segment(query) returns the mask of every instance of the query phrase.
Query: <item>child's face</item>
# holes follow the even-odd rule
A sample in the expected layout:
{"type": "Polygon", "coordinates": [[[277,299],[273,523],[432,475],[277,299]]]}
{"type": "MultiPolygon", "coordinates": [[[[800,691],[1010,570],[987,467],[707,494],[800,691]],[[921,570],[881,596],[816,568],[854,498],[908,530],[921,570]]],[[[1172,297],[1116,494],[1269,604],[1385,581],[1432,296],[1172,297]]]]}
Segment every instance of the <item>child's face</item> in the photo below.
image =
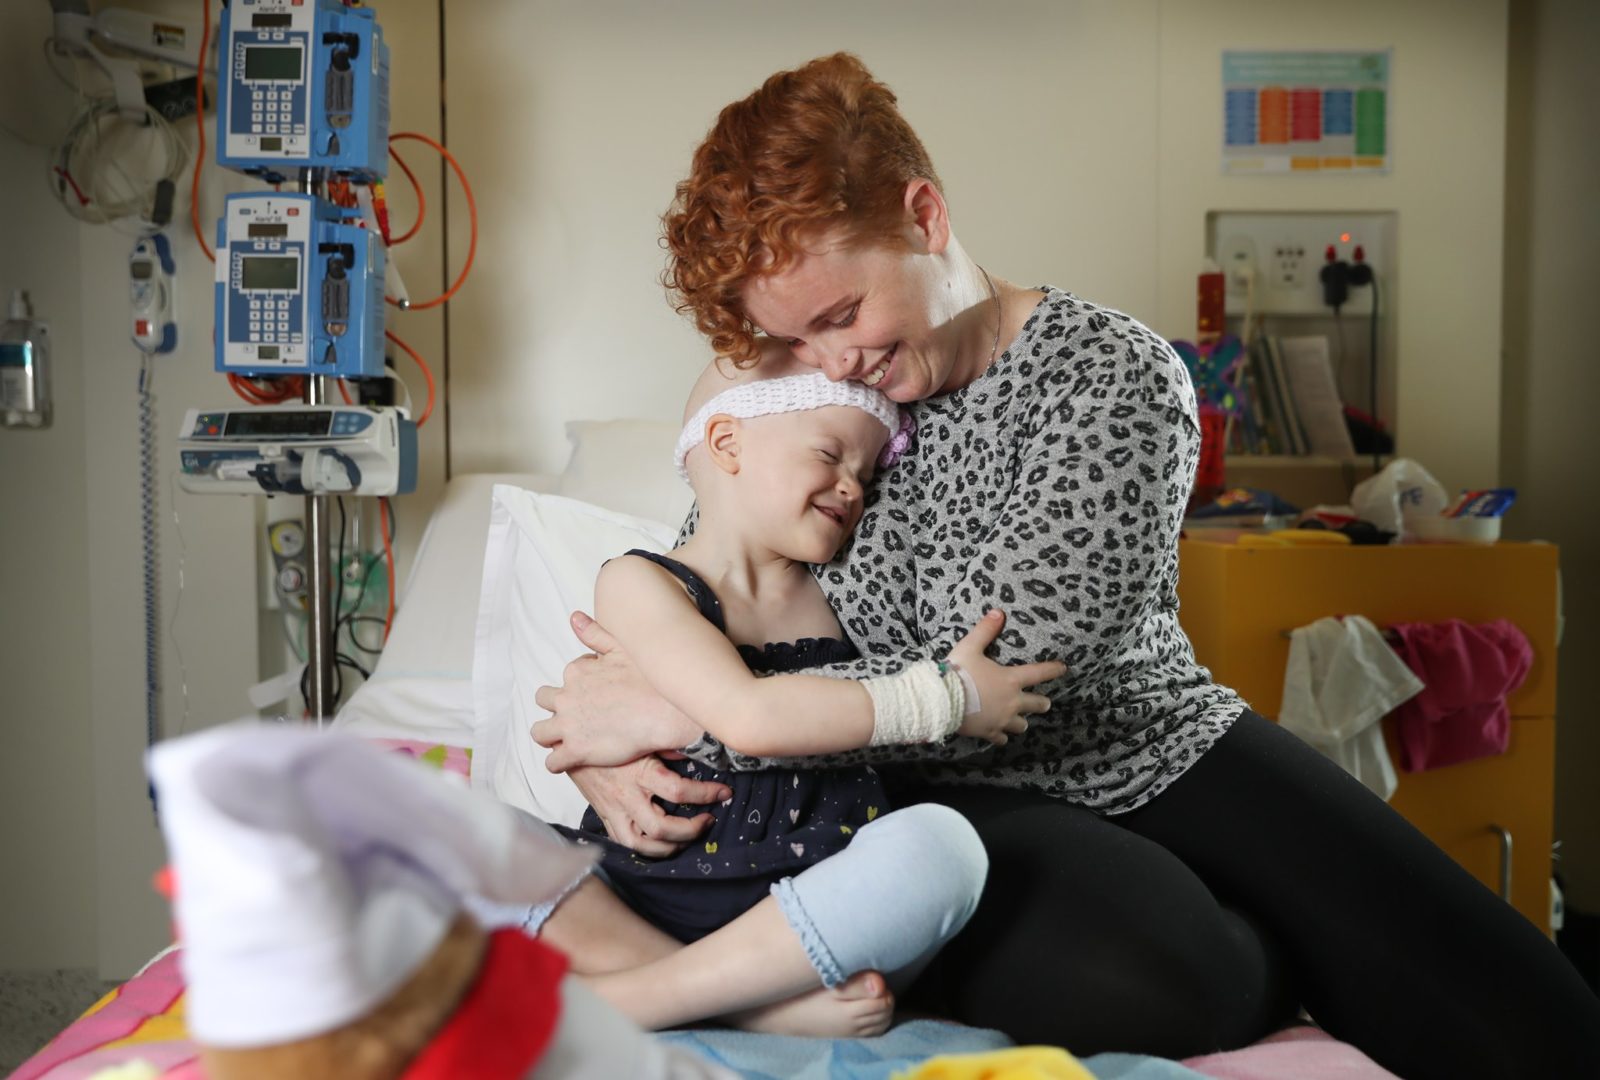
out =
{"type": "Polygon", "coordinates": [[[745,420],[740,473],[745,482],[742,502],[754,531],[776,552],[798,561],[821,564],[831,559],[860,520],[866,486],[870,483],[888,434],[882,423],[864,411],[843,405],[745,420]]]}

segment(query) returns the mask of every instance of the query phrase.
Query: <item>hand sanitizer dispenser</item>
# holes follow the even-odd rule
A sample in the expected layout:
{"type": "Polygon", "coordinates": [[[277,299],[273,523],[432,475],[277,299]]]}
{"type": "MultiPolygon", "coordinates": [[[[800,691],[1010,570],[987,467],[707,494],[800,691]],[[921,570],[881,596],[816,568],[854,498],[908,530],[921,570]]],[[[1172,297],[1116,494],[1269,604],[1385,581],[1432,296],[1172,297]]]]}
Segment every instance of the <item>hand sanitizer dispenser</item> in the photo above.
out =
{"type": "Polygon", "coordinates": [[[7,428],[45,428],[51,424],[50,366],[48,326],[32,319],[27,294],[17,289],[12,296],[6,321],[0,324],[0,424],[7,428]]]}

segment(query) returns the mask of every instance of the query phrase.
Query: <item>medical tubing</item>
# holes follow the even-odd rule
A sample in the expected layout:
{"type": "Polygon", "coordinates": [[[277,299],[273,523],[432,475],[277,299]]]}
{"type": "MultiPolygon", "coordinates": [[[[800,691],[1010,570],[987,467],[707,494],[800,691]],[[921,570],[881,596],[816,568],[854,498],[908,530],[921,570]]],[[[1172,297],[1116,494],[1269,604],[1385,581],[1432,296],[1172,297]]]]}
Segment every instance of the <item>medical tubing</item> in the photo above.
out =
{"type": "Polygon", "coordinates": [[[408,355],[417,364],[423,375],[427,386],[427,395],[424,408],[415,424],[420,431],[431,415],[434,408],[436,396],[436,387],[434,377],[429,367],[420,354],[390,330],[386,329],[385,336],[408,355]]]}
{"type": "Polygon", "coordinates": [[[422,188],[416,177],[408,165],[394,149],[391,138],[389,153],[411,184],[417,201],[417,216],[410,229],[389,241],[390,246],[405,242],[413,237],[420,229],[426,215],[426,203],[422,188]]]}
{"type": "MultiPolygon", "coordinates": [[[[410,303],[406,310],[422,310],[440,305],[451,299],[468,277],[474,263],[478,237],[478,218],[474,194],[466,175],[459,163],[446,147],[429,137],[415,132],[401,132],[390,135],[390,143],[403,139],[411,139],[422,142],[438,151],[456,175],[462,186],[468,208],[470,231],[469,248],[465,261],[454,282],[440,296],[421,302],[410,303]]],[[[392,298],[384,297],[387,303],[398,306],[398,302],[392,298]]]]}
{"type": "Polygon", "coordinates": [[[143,573],[145,660],[145,693],[147,746],[153,747],[158,740],[160,695],[159,674],[159,593],[155,479],[156,475],[156,426],[152,397],[153,369],[150,354],[143,354],[138,380],[138,425],[140,457],[141,536],[143,544],[143,573]]]}
{"type": "Polygon", "coordinates": [[[146,104],[144,129],[160,138],[165,159],[164,171],[158,181],[129,175],[105,150],[104,125],[108,118],[118,125],[124,123],[118,103],[110,99],[90,100],[81,110],[57,147],[50,166],[51,192],[73,218],[92,224],[105,224],[137,215],[150,222],[153,205],[161,180],[176,183],[182,176],[187,149],[176,129],[160,112],[146,104]],[[110,190],[100,177],[108,170],[121,179],[117,191],[110,190]]]}

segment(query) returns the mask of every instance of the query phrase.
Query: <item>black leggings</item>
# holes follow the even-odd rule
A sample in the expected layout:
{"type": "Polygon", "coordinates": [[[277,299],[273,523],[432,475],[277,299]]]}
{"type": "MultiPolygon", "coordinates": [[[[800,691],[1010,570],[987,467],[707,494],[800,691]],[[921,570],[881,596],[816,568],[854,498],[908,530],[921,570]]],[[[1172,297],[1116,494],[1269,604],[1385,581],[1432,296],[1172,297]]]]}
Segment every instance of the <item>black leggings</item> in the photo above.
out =
{"type": "Polygon", "coordinates": [[[899,801],[938,800],[965,814],[980,833],[992,861],[984,898],[972,920],[912,992],[910,1003],[1007,1033],[1019,1042],[1059,1045],[1081,1055],[1124,1050],[1178,1058],[1247,1044],[1286,1022],[1301,1003],[1321,1026],[1407,1080],[1431,1077],[1600,1077],[1600,1001],[1548,939],[1357,781],[1275,724],[1247,711],[1218,743],[1165,792],[1137,811],[1108,818],[1034,793],[989,787],[929,787],[903,793],[899,801]]]}

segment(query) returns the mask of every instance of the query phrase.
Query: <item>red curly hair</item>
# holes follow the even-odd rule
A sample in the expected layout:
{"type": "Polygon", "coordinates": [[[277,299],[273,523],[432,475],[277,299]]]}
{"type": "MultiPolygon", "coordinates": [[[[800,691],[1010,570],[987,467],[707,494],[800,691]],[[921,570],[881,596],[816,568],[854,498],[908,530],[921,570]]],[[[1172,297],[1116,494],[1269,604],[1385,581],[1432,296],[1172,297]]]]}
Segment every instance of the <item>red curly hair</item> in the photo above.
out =
{"type": "Polygon", "coordinates": [[[671,257],[662,279],[680,313],[689,312],[718,354],[745,368],[759,357],[758,331],[743,311],[739,293],[753,277],[778,272],[804,251],[804,244],[832,226],[843,225],[851,243],[899,242],[906,184],[919,178],[940,185],[925,148],[897,108],[895,95],[852,54],[838,53],[774,75],[748,97],[727,106],[694,154],[690,176],[677,186],[675,200],[663,218],[663,243],[671,257]]]}

